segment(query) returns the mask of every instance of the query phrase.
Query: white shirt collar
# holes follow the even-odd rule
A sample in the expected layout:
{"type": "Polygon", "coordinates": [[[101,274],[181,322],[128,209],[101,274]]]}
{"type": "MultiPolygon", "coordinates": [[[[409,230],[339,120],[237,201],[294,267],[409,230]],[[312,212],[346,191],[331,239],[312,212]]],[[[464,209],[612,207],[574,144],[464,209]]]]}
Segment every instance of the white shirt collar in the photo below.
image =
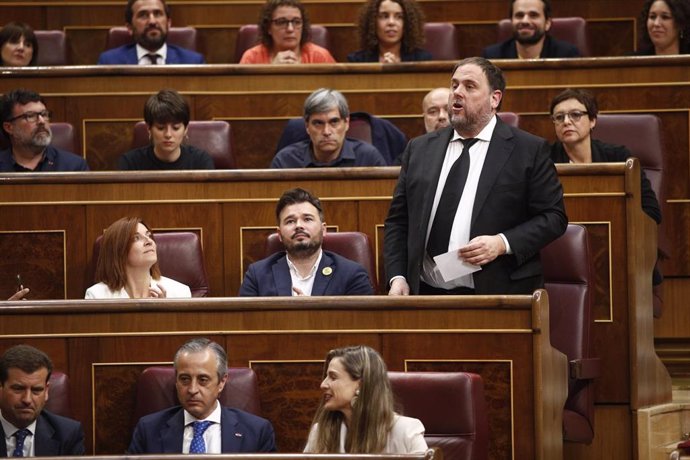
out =
{"type": "MultiPolygon", "coordinates": [[[[490,142],[495,127],[497,123],[496,119],[497,115],[494,115],[481,131],[478,134],[475,138],[484,141],[490,142]]],[[[465,140],[454,129],[452,141],[461,140],[465,140]]]]}
{"type": "MultiPolygon", "coordinates": [[[[221,408],[220,404],[218,400],[216,400],[216,404],[214,409],[210,415],[206,418],[201,420],[209,421],[220,424],[221,420],[221,408]]],[[[184,410],[184,426],[187,426],[192,423],[200,420],[193,416],[186,410],[184,410]]]]}
{"type": "Polygon", "coordinates": [[[319,265],[322,258],[323,253],[322,249],[319,249],[319,254],[317,258],[308,275],[304,277],[301,277],[296,267],[290,259],[288,254],[286,252],[286,258],[289,269],[292,275],[301,280],[306,280],[312,277],[315,273],[319,265]]]}
{"type": "MultiPolygon", "coordinates": [[[[11,422],[7,421],[0,412],[0,422],[2,425],[3,430],[5,434],[5,438],[8,439],[13,436],[15,432],[19,430],[19,428],[15,427],[11,422]]],[[[33,436],[36,430],[36,419],[30,424],[26,428],[30,431],[33,436]]]]}
{"type": "MultiPolygon", "coordinates": [[[[140,64],[142,64],[142,59],[147,55],[151,53],[155,53],[155,54],[159,55],[158,61],[163,63],[167,62],[167,45],[165,42],[162,47],[155,51],[150,51],[144,48],[140,45],[136,43],[137,61],[140,64]]],[[[147,60],[146,64],[148,64],[148,57],[144,58],[147,60]]]]}

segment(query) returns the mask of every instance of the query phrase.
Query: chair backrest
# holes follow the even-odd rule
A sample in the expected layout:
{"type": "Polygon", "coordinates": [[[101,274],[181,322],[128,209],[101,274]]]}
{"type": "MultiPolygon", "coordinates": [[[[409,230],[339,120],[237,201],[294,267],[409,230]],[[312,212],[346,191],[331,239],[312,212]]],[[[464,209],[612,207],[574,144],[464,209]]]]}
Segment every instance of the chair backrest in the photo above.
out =
{"type": "Polygon", "coordinates": [[[49,380],[49,397],[45,405],[45,409],[55,414],[67,417],[71,416],[69,392],[69,379],[67,375],[60,371],[53,370],[49,380]]]}
{"type": "Polygon", "coordinates": [[[424,48],[430,52],[434,60],[456,60],[460,58],[460,53],[456,29],[453,24],[444,22],[428,22],[424,24],[423,30],[425,41],[424,48]]]}
{"type": "Polygon", "coordinates": [[[351,115],[349,126],[347,133],[347,137],[353,138],[373,145],[372,134],[372,129],[369,117],[363,117],[355,115],[353,116],[351,115]]]}
{"type": "MultiPolygon", "coordinates": [[[[586,20],[581,17],[561,17],[557,18],[552,18],[552,24],[548,33],[556,39],[568,42],[577,46],[581,56],[586,57],[590,55],[587,33],[587,27],[586,20]]],[[[502,42],[512,37],[513,33],[512,23],[510,19],[504,19],[498,22],[497,35],[497,41],[502,42]]]]}
{"type": "MultiPolygon", "coordinates": [[[[550,310],[550,333],[552,345],[566,355],[571,365],[579,361],[583,362],[591,358],[592,341],[591,330],[593,322],[592,311],[592,297],[594,292],[592,259],[586,228],[580,225],[569,224],[564,234],[541,250],[545,287],[548,293],[550,310]]],[[[563,416],[564,439],[571,441],[589,443],[594,437],[594,388],[592,379],[576,379],[571,372],[568,395],[563,416]]]]}
{"type": "Polygon", "coordinates": [[[58,30],[36,30],[35,35],[38,43],[39,53],[37,59],[37,65],[42,66],[57,66],[68,65],[69,61],[68,53],[67,40],[65,32],[58,30]]]}
{"type": "MultiPolygon", "coordinates": [[[[246,50],[254,46],[260,42],[261,38],[259,34],[259,28],[257,24],[248,24],[240,27],[235,43],[235,47],[234,62],[238,63],[246,50]]],[[[319,25],[311,25],[310,29],[311,35],[311,42],[322,47],[330,50],[329,45],[329,37],[328,30],[325,26],[319,25]]]]}
{"type": "MultiPolygon", "coordinates": [[[[324,235],[322,248],[335,253],[360,264],[367,270],[373,288],[376,292],[377,284],[376,269],[371,246],[368,236],[364,233],[358,232],[329,232],[324,235]]],[[[268,236],[265,249],[265,257],[285,249],[276,232],[268,236]]]]}
{"type": "MultiPolygon", "coordinates": [[[[132,415],[132,427],[142,417],[148,414],[178,405],[179,403],[175,386],[175,371],[173,366],[155,366],[146,368],[140,375],[137,382],[135,406],[132,415]]],[[[221,405],[243,410],[259,416],[261,412],[257,377],[252,368],[232,367],[228,369],[228,379],[224,388],[219,397],[221,405]]]]}
{"type": "MultiPolygon", "coordinates": [[[[175,45],[189,50],[196,51],[198,46],[197,39],[197,32],[195,28],[191,27],[172,27],[168,29],[167,43],[175,45]]],[[[109,29],[106,44],[106,50],[122,46],[133,42],[133,38],[129,32],[128,28],[124,26],[117,26],[109,29]]]]}
{"type": "MultiPolygon", "coordinates": [[[[162,274],[186,285],[190,288],[193,297],[204,297],[208,295],[210,290],[204,262],[203,253],[200,240],[196,233],[190,232],[165,232],[154,234],[157,250],[159,266],[162,274]]],[[[99,236],[94,243],[92,261],[93,273],[95,277],[95,269],[99,255],[102,236],[99,236]]]]}
{"type": "Polygon", "coordinates": [[[509,125],[514,127],[518,127],[519,125],[519,116],[517,113],[511,112],[498,112],[497,114],[500,119],[505,123],[509,125]]]}
{"type": "MultiPolygon", "coordinates": [[[[187,143],[205,151],[212,157],[215,169],[236,169],[236,163],[233,150],[233,138],[231,126],[228,122],[220,120],[215,120],[211,121],[190,121],[188,126],[187,143]]],[[[148,128],[144,121],[136,122],[133,132],[132,148],[137,148],[149,145],[148,128]]]]}
{"type": "Polygon", "coordinates": [[[444,460],[488,460],[488,419],[482,381],[479,375],[461,372],[388,372],[396,401],[401,407],[401,414],[420,419],[425,427],[425,438],[429,447],[441,447],[444,460]]]}
{"type": "MultiPolygon", "coordinates": [[[[75,153],[75,144],[73,127],[70,123],[62,122],[51,122],[50,126],[52,133],[52,138],[51,145],[57,148],[70,152],[75,153]]],[[[8,139],[6,139],[4,135],[0,135],[0,151],[10,147],[10,143],[8,139]]]]}

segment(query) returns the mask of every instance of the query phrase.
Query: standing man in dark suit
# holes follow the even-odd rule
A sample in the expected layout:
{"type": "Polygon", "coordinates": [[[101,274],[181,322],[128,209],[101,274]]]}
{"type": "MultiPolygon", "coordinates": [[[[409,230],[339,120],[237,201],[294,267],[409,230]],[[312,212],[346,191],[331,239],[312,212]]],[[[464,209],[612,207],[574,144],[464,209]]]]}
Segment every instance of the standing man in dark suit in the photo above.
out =
{"type": "Polygon", "coordinates": [[[474,57],[461,60],[452,71],[449,104],[452,126],[412,139],[403,154],[401,171],[385,224],[385,266],[391,294],[527,294],[544,285],[538,251],[564,232],[567,226],[562,189],[549,155],[549,145],[545,140],[505,124],[496,116],[505,88],[505,81],[501,70],[484,58],[474,57]],[[449,278],[447,268],[455,269],[464,264],[468,270],[461,276],[449,278]],[[447,258],[443,274],[433,257],[444,254],[447,258]]]}
{"type": "Polygon", "coordinates": [[[181,453],[201,454],[274,452],[276,450],[273,427],[269,421],[246,412],[221,406],[217,399],[228,380],[226,351],[217,343],[205,338],[196,338],[185,343],[177,351],[174,360],[177,395],[181,405],[141,417],[136,427],[128,450],[128,454],[156,454],[181,453]]]}
{"type": "Polygon", "coordinates": [[[345,295],[373,295],[373,288],[366,270],[359,264],[332,252],[322,250],[323,238],[327,231],[323,211],[320,200],[301,188],[286,191],[281,197],[276,208],[276,216],[278,223],[278,234],[285,247],[285,252],[279,252],[252,264],[246,272],[239,292],[239,296],[302,296],[345,295]]]}
{"type": "Polygon", "coordinates": [[[548,34],[552,24],[550,0],[511,0],[510,16],[513,29],[513,37],[503,42],[489,46],[483,50],[482,56],[488,59],[525,59],[548,58],[567,58],[580,56],[580,52],[576,46],[570,43],[555,39],[548,34]]]}
{"type": "Polygon", "coordinates": [[[139,65],[158,64],[205,64],[204,57],[199,53],[166,43],[168,31],[171,26],[170,7],[162,0],[128,0],[125,15],[125,23],[135,43],[125,45],[103,52],[98,59],[98,64],[110,65],[123,64],[139,65]]]}
{"type": "Polygon", "coordinates": [[[53,414],[44,409],[49,393],[49,380],[52,369],[52,362],[46,354],[36,348],[26,345],[18,345],[7,349],[0,359],[0,429],[4,442],[0,442],[0,457],[9,457],[60,456],[84,455],[84,436],[81,424],[74,420],[53,414]]]}

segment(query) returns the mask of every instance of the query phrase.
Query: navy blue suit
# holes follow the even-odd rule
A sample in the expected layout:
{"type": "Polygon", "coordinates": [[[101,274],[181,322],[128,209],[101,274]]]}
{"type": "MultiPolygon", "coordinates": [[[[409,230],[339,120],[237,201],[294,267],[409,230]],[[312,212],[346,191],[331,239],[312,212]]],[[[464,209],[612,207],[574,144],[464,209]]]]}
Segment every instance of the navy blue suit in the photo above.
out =
{"type": "MultiPolygon", "coordinates": [[[[184,410],[180,405],[142,417],[137,424],[130,446],[127,450],[127,454],[163,454],[182,453],[184,425],[184,410]]],[[[237,409],[221,407],[221,453],[247,453],[276,452],[274,431],[270,421],[237,409]]]]}
{"type": "MultiPolygon", "coordinates": [[[[50,411],[42,410],[37,419],[35,434],[33,439],[35,456],[73,456],[83,455],[85,451],[84,444],[84,436],[81,424],[77,421],[48,412],[50,411]]],[[[0,433],[2,441],[0,444],[0,457],[7,457],[7,454],[4,430],[0,423],[0,433]]]]}
{"type": "MultiPolygon", "coordinates": [[[[373,295],[373,289],[368,275],[365,269],[359,264],[329,251],[323,251],[323,255],[316,273],[311,296],[362,295],[373,295]],[[323,270],[329,266],[331,270],[323,270]]],[[[279,252],[250,265],[245,275],[239,292],[239,296],[292,296],[292,283],[285,252],[279,252]]]]}
{"type": "MultiPolygon", "coordinates": [[[[108,65],[129,64],[134,65],[138,64],[136,49],[136,45],[133,43],[125,45],[103,52],[99,57],[97,64],[104,65],[108,65]]],[[[200,53],[182,48],[168,43],[167,48],[166,64],[205,64],[205,59],[200,53]]]]}
{"type": "MultiPolygon", "coordinates": [[[[44,158],[32,172],[37,172],[56,171],[60,172],[81,171],[89,171],[88,165],[84,158],[76,154],[59,149],[49,145],[44,152],[44,158]]],[[[30,172],[30,171],[16,164],[10,148],[0,151],[0,172],[30,172]]]]}

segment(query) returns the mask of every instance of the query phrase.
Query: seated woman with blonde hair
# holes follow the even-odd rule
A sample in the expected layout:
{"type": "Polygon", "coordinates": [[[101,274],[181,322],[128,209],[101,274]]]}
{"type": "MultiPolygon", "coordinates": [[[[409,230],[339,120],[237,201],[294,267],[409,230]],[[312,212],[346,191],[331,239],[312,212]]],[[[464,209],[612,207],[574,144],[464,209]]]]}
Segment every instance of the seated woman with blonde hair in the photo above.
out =
{"type": "Polygon", "coordinates": [[[139,217],[125,217],[116,221],[105,230],[101,243],[96,270],[96,279],[98,283],[87,289],[85,299],[128,298],[191,298],[191,292],[188,286],[161,275],[157,257],[156,244],[150,229],[139,217]]]}
{"type": "Polygon", "coordinates": [[[376,454],[399,454],[422,453],[428,449],[424,436],[424,426],[418,419],[401,416],[393,412],[394,398],[384,361],[376,351],[366,346],[354,346],[331,350],[326,356],[323,380],[320,387],[323,392],[323,398],[315,415],[304,452],[309,453],[353,453],[376,454]]]}

